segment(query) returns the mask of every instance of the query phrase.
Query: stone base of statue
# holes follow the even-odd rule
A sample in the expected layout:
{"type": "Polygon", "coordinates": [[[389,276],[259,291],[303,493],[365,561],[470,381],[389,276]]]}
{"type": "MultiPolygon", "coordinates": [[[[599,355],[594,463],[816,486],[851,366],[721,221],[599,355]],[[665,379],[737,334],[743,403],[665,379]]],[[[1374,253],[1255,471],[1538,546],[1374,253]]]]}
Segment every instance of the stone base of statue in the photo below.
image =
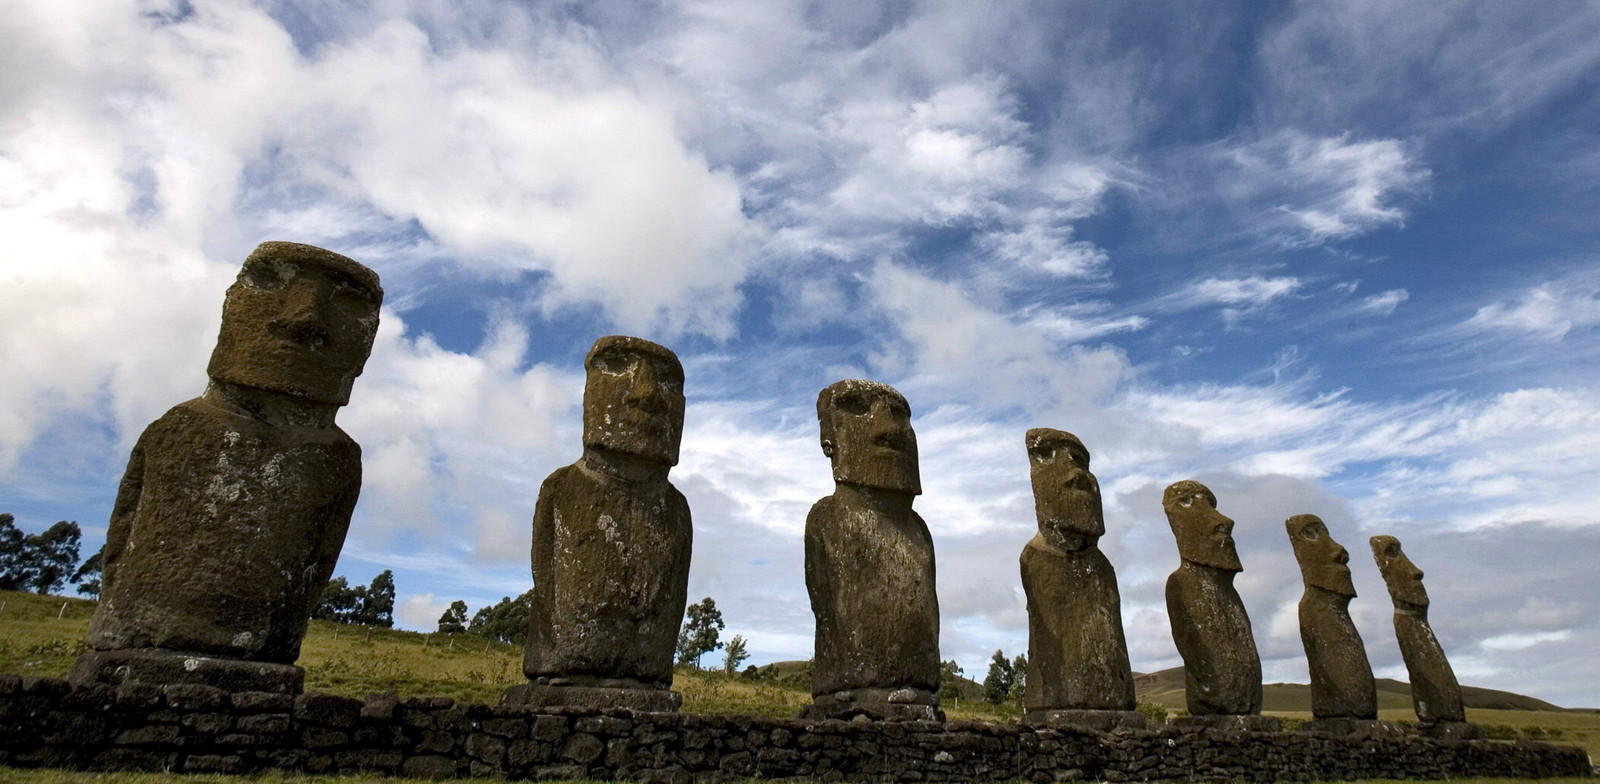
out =
{"type": "Polygon", "coordinates": [[[1147,725],[1146,717],[1136,711],[1065,709],[1046,709],[1026,712],[1022,720],[1026,724],[1056,729],[1069,728],[1085,728],[1103,731],[1112,731],[1120,729],[1145,729],[1147,725]]]}
{"type": "Polygon", "coordinates": [[[1422,725],[1418,727],[1419,734],[1434,738],[1464,740],[1480,740],[1485,738],[1483,730],[1479,725],[1466,722],[1452,721],[1440,721],[1430,725],[1422,725]]]}
{"type": "Polygon", "coordinates": [[[907,687],[898,689],[866,688],[835,692],[831,694],[814,695],[812,704],[803,708],[799,714],[800,719],[881,720],[890,721],[945,721],[945,714],[938,706],[938,696],[931,692],[907,687]]]}
{"type": "Polygon", "coordinates": [[[299,694],[303,692],[305,670],[293,665],[220,658],[160,649],[125,649],[104,651],[90,650],[78,656],[68,677],[74,684],[102,683],[114,686],[124,683],[142,683],[154,685],[197,684],[215,687],[231,692],[266,692],[282,694],[299,694]]]}
{"type": "Polygon", "coordinates": [[[1323,718],[1303,722],[1299,728],[1301,732],[1312,734],[1360,739],[1395,738],[1405,735],[1405,729],[1396,722],[1351,718],[1323,718]]]}
{"type": "Polygon", "coordinates": [[[582,685],[553,685],[533,683],[510,686],[502,693],[500,704],[504,706],[613,708],[644,712],[663,713],[677,712],[682,704],[682,694],[672,690],[647,687],[617,687],[582,685]]]}
{"type": "Polygon", "coordinates": [[[1257,715],[1206,715],[1202,716],[1188,716],[1169,719],[1167,724],[1181,730],[1205,730],[1235,732],[1278,732],[1282,730],[1282,722],[1279,718],[1257,715]]]}

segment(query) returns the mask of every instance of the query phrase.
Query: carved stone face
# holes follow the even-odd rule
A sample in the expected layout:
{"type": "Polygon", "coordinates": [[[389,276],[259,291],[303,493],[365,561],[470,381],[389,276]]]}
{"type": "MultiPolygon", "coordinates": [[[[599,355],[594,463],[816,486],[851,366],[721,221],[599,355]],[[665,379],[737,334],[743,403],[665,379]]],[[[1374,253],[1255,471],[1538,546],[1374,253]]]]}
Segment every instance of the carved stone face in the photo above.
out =
{"type": "Polygon", "coordinates": [[[207,370],[213,379],[326,404],[346,405],[355,378],[362,372],[376,333],[382,294],[376,273],[351,259],[314,246],[283,242],[263,242],[245,261],[235,283],[227,290],[220,333],[207,370]]]}
{"type": "Polygon", "coordinates": [[[669,465],[677,465],[682,432],[685,404],[682,367],[675,354],[660,345],[638,338],[623,336],[607,336],[597,340],[584,360],[587,373],[583,407],[584,443],[586,447],[622,453],[669,465]]]}
{"type": "Polygon", "coordinates": [[[817,407],[823,452],[832,459],[835,482],[908,493],[921,494],[916,438],[910,420],[910,408],[904,397],[888,385],[866,380],[843,380],[827,387],[820,393],[817,407]]]}
{"type": "Polygon", "coordinates": [[[1419,608],[1428,607],[1429,600],[1422,582],[1424,572],[1413,564],[1402,550],[1399,540],[1392,536],[1381,535],[1371,537],[1370,542],[1374,558],[1393,600],[1397,605],[1404,604],[1419,608]]]}
{"type": "Polygon", "coordinates": [[[1234,522],[1216,510],[1216,499],[1213,493],[1201,483],[1193,480],[1183,480],[1168,487],[1164,493],[1163,506],[1177,541],[1181,558],[1185,561],[1228,571],[1242,571],[1242,565],[1238,557],[1231,534],[1234,522]]]}
{"type": "Polygon", "coordinates": [[[1353,598],[1356,594],[1348,564],[1349,556],[1348,551],[1332,539],[1323,521],[1315,515],[1304,514],[1291,517],[1286,520],[1286,528],[1306,585],[1353,598]]]}
{"type": "Polygon", "coordinates": [[[1039,530],[1052,545],[1062,549],[1076,551],[1093,546],[1104,532],[1102,503],[1097,478],[1089,471],[1090,455],[1080,440],[1070,433],[1046,427],[1027,430],[1026,443],[1039,530]]]}

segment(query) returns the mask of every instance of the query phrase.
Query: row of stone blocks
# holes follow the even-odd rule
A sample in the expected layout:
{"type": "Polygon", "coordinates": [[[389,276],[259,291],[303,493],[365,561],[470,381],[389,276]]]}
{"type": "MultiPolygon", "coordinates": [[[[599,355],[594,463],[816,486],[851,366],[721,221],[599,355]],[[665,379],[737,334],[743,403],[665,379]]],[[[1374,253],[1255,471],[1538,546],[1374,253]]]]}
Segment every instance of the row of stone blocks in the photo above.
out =
{"type": "Polygon", "coordinates": [[[314,693],[293,696],[258,692],[231,693],[200,685],[71,685],[65,681],[0,675],[0,765],[243,773],[272,768],[312,772],[373,772],[431,777],[577,778],[672,782],[791,777],[853,782],[1134,780],[1259,781],[1490,776],[1525,778],[1590,775],[1590,764],[1583,749],[1530,741],[1466,741],[1407,736],[1360,739],[1295,733],[1187,731],[1169,727],[1111,732],[979,722],[865,722],[456,704],[448,698],[344,697],[314,693]]]}

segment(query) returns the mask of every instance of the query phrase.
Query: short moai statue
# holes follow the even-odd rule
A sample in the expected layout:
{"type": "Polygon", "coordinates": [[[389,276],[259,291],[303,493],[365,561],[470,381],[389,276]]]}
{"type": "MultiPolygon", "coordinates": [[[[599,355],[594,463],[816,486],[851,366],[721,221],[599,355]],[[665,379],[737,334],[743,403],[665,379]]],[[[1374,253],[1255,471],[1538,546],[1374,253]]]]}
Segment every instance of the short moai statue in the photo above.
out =
{"type": "Polygon", "coordinates": [[[360,447],[334,423],[368,357],[377,329],[382,293],[376,273],[347,257],[310,245],[267,241],[250,254],[225,296],[220,333],[208,366],[209,384],[201,396],[177,405],[146,428],[134,447],[112,511],[105,549],[102,593],[82,653],[69,676],[75,682],[199,683],[234,691],[301,692],[305,673],[295,665],[311,612],[336,565],[361,485],[360,447]]]}
{"type": "Polygon", "coordinates": [[[676,711],[682,694],[670,690],[677,634],[685,611],[692,538],[690,510],[684,497],[668,480],[669,469],[678,462],[685,404],[681,363],[669,349],[636,337],[610,336],[597,339],[584,361],[587,377],[583,403],[583,455],[577,462],[556,470],[542,484],[534,510],[532,548],[533,600],[525,646],[524,673],[530,682],[505,689],[502,705],[620,708],[657,712],[676,711]]]}
{"type": "Polygon", "coordinates": [[[1423,572],[1412,563],[1402,549],[1399,540],[1393,536],[1381,535],[1370,538],[1373,555],[1393,601],[1395,633],[1408,674],[1419,731],[1427,736],[1475,740],[1484,736],[1481,727],[1466,722],[1461,688],[1440,644],[1432,630],[1428,618],[1429,598],[1422,582],[1423,572]]]}
{"type": "Polygon", "coordinates": [[[1309,666],[1313,720],[1302,724],[1302,731],[1340,735],[1363,734],[1392,734],[1397,725],[1377,722],[1376,686],[1364,645],[1347,609],[1356,594],[1348,564],[1349,552],[1332,539],[1324,522],[1316,515],[1304,514],[1289,517],[1284,524],[1303,577],[1304,592],[1298,606],[1301,638],[1309,666]]]}
{"type": "Polygon", "coordinates": [[[938,648],[939,623],[933,546],[926,524],[911,507],[921,490],[917,448],[907,402],[894,388],[872,381],[846,379],[821,390],[817,405],[822,451],[831,458],[836,491],[812,506],[805,529],[805,577],[816,624],[812,682],[813,704],[802,711],[802,717],[908,720],[943,720],[937,697],[940,679],[938,648]]]}
{"type": "Polygon", "coordinates": [[[1121,619],[1119,593],[1114,569],[1097,544],[1105,529],[1099,484],[1090,470],[1090,452],[1075,435],[1055,429],[1037,428],[1027,431],[1025,438],[1039,531],[1023,549],[1020,564],[1029,620],[1029,665],[1024,697],[1025,721],[1032,724],[1086,726],[1102,730],[1145,727],[1145,718],[1137,712],[1134,686],[1121,619]]]}
{"type": "Polygon", "coordinates": [[[1165,595],[1174,642],[1184,662],[1186,677],[1186,703],[1190,716],[1173,720],[1177,725],[1232,730],[1274,731],[1282,725],[1277,719],[1260,716],[1262,697],[1261,666],[1246,610],[1233,582],[1242,567],[1232,539],[1233,521],[1216,510],[1216,497],[1205,485],[1193,480],[1182,480],[1166,488],[1162,504],[1176,539],[1182,563],[1167,580],[1165,595]]]}

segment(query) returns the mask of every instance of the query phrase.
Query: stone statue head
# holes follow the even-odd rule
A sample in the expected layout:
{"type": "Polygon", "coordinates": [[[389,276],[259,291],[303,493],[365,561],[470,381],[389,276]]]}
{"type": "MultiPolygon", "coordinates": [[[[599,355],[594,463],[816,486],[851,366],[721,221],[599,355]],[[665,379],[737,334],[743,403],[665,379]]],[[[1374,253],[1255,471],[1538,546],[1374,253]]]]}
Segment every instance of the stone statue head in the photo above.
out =
{"type": "Polygon", "coordinates": [[[346,405],[355,378],[361,374],[375,337],[383,293],[376,272],[346,257],[315,246],[286,242],[264,242],[245,261],[236,280],[226,293],[220,333],[208,366],[208,374],[214,380],[291,396],[316,403],[346,405]]]}
{"type": "Polygon", "coordinates": [[[1344,596],[1354,597],[1356,593],[1348,564],[1349,556],[1348,551],[1332,539],[1323,521],[1315,515],[1301,514],[1286,519],[1286,528],[1306,586],[1320,589],[1344,596]]]}
{"type": "Polygon", "coordinates": [[[630,336],[608,336],[597,339],[585,358],[586,380],[583,402],[583,441],[585,447],[628,455],[671,466],[677,464],[682,434],[685,400],[683,392],[684,375],[681,364],[673,352],[653,342],[630,336]]]}
{"type": "Polygon", "coordinates": [[[1422,582],[1424,572],[1413,564],[1402,550],[1399,540],[1393,536],[1382,535],[1369,538],[1375,561],[1393,600],[1398,607],[1403,605],[1418,609],[1428,607],[1429,599],[1422,582]]]}
{"type": "Polygon", "coordinates": [[[1075,551],[1093,546],[1104,532],[1103,510],[1098,482],[1089,469],[1091,455],[1081,441],[1072,433],[1048,428],[1035,428],[1027,431],[1025,438],[1039,530],[1050,544],[1061,549],[1075,551]]]}
{"type": "Polygon", "coordinates": [[[852,379],[837,382],[823,389],[819,395],[817,405],[822,450],[832,461],[835,482],[917,495],[921,492],[916,439],[910,420],[910,408],[904,397],[890,386],[874,381],[852,379]]]}
{"type": "Polygon", "coordinates": [[[1182,480],[1171,485],[1164,491],[1163,506],[1178,545],[1180,556],[1184,561],[1228,571],[1243,571],[1231,534],[1235,522],[1216,510],[1216,497],[1206,486],[1195,480],[1182,480]]]}

